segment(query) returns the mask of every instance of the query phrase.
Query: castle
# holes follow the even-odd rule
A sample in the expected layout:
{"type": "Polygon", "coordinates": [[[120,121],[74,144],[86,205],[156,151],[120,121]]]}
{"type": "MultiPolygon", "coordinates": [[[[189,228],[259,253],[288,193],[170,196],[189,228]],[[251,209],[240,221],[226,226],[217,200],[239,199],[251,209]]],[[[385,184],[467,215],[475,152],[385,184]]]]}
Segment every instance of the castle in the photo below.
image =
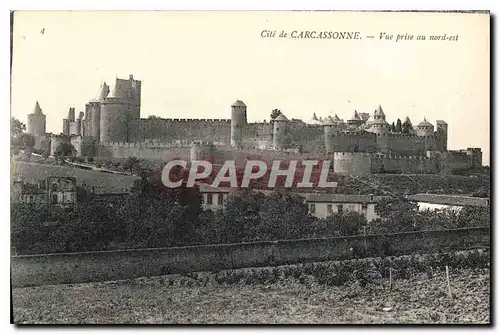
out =
{"type": "MultiPolygon", "coordinates": [[[[75,108],[71,107],[67,117],[62,120],[62,135],[50,135],[51,154],[61,141],[69,139],[80,155],[84,142],[93,141],[98,144],[100,157],[115,158],[125,158],[131,156],[147,159],[168,160],[175,158],[196,159],[209,158],[216,161],[231,159],[242,162],[247,159],[284,160],[318,159],[333,160],[334,172],[358,175],[374,173],[446,173],[482,166],[482,154],[480,148],[469,148],[465,150],[451,151],[447,150],[448,126],[444,120],[436,120],[436,128],[425,119],[413,128],[409,119],[395,127],[387,122],[385,113],[380,105],[372,114],[354,112],[351,118],[346,121],[334,115],[321,119],[314,114],[309,122],[298,119],[289,119],[281,112],[274,120],[252,123],[247,122],[247,105],[239,99],[231,105],[231,119],[168,119],[151,116],[145,119],[140,117],[141,97],[141,82],[130,75],[129,80],[117,78],[112,88],[103,82],[96,96],[85,105],[85,112],[81,111],[76,119],[75,108]]],[[[45,131],[46,118],[37,101],[34,112],[28,116],[28,130],[35,138],[36,147],[40,147],[48,137],[45,131]]]]}

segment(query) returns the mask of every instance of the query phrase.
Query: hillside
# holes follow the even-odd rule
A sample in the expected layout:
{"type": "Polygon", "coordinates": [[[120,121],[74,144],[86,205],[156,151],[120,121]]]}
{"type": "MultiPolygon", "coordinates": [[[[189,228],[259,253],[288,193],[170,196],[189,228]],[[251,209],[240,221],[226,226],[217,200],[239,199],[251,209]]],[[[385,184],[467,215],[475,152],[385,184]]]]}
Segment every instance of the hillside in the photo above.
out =
{"type": "Polygon", "coordinates": [[[85,185],[91,189],[93,188],[96,193],[117,193],[127,191],[132,187],[135,180],[140,179],[136,176],[121,175],[82,169],[64,166],[32,163],[16,161],[12,165],[12,169],[13,179],[17,179],[22,178],[26,181],[39,180],[43,180],[50,176],[71,177],[76,177],[77,182],[77,186],[85,185]]]}

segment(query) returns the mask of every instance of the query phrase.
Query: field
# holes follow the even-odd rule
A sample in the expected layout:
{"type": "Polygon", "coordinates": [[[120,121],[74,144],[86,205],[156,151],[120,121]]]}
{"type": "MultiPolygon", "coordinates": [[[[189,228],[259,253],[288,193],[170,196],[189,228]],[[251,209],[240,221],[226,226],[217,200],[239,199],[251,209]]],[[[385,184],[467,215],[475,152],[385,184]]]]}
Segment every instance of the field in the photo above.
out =
{"type": "MultiPolygon", "coordinates": [[[[165,324],[192,323],[288,324],[293,323],[324,324],[353,323],[461,323],[488,324],[490,320],[490,271],[485,261],[490,255],[473,253],[473,256],[462,257],[472,268],[455,266],[458,262],[450,258],[454,267],[450,268],[450,287],[453,294],[450,298],[444,266],[420,268],[416,263],[427,263],[429,260],[415,262],[415,258],[395,259],[401,265],[387,278],[384,270],[371,277],[364,266],[362,276],[357,269],[361,265],[340,265],[347,281],[331,281],[330,277],[337,277],[336,273],[326,272],[324,268],[336,268],[333,263],[324,263],[289,266],[230,270],[217,273],[197,273],[186,276],[176,275],[101,283],[45,286],[13,290],[14,323],[40,324],[45,323],[137,323],[165,324]]],[[[371,261],[357,260],[366,264],[371,261]]]]}

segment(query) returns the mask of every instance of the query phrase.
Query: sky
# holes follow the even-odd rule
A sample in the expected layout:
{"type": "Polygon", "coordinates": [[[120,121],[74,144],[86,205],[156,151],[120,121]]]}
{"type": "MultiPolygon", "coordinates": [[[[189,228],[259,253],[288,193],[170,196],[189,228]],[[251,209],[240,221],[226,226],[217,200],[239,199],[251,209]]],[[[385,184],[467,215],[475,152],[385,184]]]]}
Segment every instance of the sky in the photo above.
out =
{"type": "Polygon", "coordinates": [[[37,100],[47,118],[47,131],[57,133],[62,132],[62,121],[71,106],[82,112],[86,102],[96,96],[102,82],[113,83],[116,77],[128,78],[129,74],[142,81],[141,117],[152,115],[168,118],[230,118],[230,105],[238,98],[247,104],[247,117],[250,122],[268,120],[272,109],[278,108],[289,118],[311,119],[313,113],[323,117],[336,114],[347,121],[355,111],[372,113],[380,104],[391,122],[409,116],[414,125],[426,118],[433,124],[438,120],[446,120],[449,130],[449,149],[480,147],[483,151],[483,164],[489,164],[490,122],[490,20],[488,15],[445,13],[296,12],[164,12],[160,11],[130,12],[25,11],[15,13],[14,22],[12,81],[11,88],[11,114],[25,123],[37,100]],[[262,30],[281,32],[305,31],[360,32],[361,40],[319,39],[262,38],[262,30]],[[458,40],[430,41],[428,35],[458,36],[458,40]],[[413,40],[394,41],[398,34],[416,35],[413,40]],[[379,39],[381,33],[394,36],[393,40],[379,39]],[[417,35],[427,36],[427,40],[415,40],[417,35]]]}

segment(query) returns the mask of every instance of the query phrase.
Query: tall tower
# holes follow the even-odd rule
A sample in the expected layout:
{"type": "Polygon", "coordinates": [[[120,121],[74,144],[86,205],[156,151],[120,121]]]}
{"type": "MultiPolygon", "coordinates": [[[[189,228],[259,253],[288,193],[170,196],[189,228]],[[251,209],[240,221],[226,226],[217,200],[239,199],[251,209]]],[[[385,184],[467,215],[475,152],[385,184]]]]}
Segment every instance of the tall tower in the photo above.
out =
{"type": "Polygon", "coordinates": [[[441,151],[447,151],[448,128],[448,124],[445,121],[441,120],[437,120],[436,122],[437,128],[437,133],[439,140],[439,147],[441,151]]]}
{"type": "MultiPolygon", "coordinates": [[[[325,153],[331,153],[335,152],[335,144],[336,138],[340,130],[338,123],[333,119],[335,118],[328,117],[327,116],[323,122],[325,141],[325,153]]],[[[338,115],[334,115],[336,116],[334,117],[338,119],[338,115]]]]}
{"type": "Polygon", "coordinates": [[[273,140],[274,148],[277,150],[281,150],[285,148],[287,144],[286,140],[288,131],[288,125],[289,121],[285,115],[281,114],[273,120],[273,140]]]}
{"type": "Polygon", "coordinates": [[[380,152],[385,153],[389,153],[389,141],[388,139],[389,125],[386,120],[386,117],[380,104],[379,107],[373,112],[372,119],[367,122],[367,125],[369,125],[369,131],[377,135],[377,148],[380,152]]]}
{"type": "Polygon", "coordinates": [[[46,130],[46,117],[43,113],[38,101],[37,100],[33,113],[28,115],[27,130],[28,133],[34,136],[45,136],[46,130]]]}
{"type": "Polygon", "coordinates": [[[416,134],[423,139],[424,145],[424,149],[425,151],[430,150],[432,150],[430,151],[436,150],[436,139],[434,135],[434,125],[429,122],[428,122],[425,117],[424,120],[417,125],[416,130],[416,134]]]}
{"type": "Polygon", "coordinates": [[[231,133],[230,137],[231,147],[236,148],[241,148],[243,145],[244,129],[247,123],[247,106],[242,101],[238,100],[231,105],[231,133]]]}
{"type": "Polygon", "coordinates": [[[108,142],[137,142],[139,138],[140,109],[141,99],[141,82],[135,79],[131,74],[128,80],[124,79],[116,79],[115,85],[107,96],[101,103],[99,124],[100,124],[99,134],[101,143],[108,142]]]}

